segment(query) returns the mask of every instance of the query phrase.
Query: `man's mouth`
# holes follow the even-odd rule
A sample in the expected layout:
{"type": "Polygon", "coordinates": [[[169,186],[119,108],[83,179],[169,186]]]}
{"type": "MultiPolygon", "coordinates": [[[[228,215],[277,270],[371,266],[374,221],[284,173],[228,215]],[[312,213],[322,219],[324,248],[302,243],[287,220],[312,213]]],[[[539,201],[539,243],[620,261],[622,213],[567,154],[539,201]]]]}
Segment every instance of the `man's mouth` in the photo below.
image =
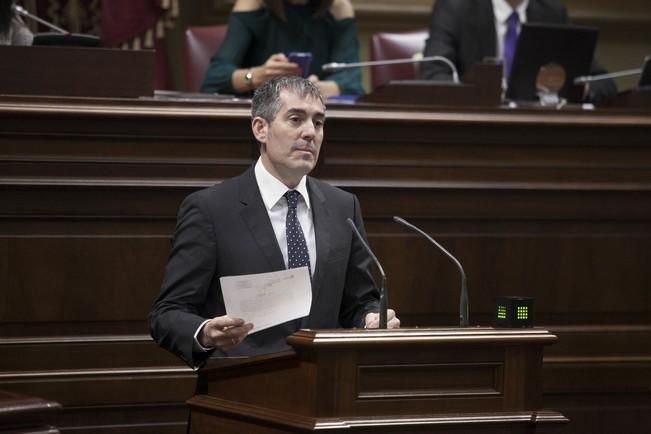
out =
{"type": "Polygon", "coordinates": [[[313,155],[315,151],[312,147],[298,147],[294,148],[294,151],[300,152],[309,153],[313,155]]]}

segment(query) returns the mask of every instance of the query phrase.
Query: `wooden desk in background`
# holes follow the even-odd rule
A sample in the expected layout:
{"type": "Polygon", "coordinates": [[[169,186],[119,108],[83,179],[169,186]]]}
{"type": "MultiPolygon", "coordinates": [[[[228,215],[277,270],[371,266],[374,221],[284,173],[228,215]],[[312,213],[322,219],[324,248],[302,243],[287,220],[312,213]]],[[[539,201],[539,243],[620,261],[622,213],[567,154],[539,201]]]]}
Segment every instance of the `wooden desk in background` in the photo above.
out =
{"type": "MultiPolygon", "coordinates": [[[[492,325],[493,298],[498,295],[524,295],[536,297],[536,323],[559,337],[559,343],[545,351],[544,405],[569,417],[571,433],[646,433],[651,425],[651,271],[651,116],[620,111],[423,110],[365,106],[330,106],[319,177],[359,195],[370,243],[388,274],[391,306],[397,310],[405,326],[457,325],[458,275],[449,261],[412,233],[391,222],[393,214],[412,221],[439,240],[461,260],[468,274],[472,325],[492,325]]],[[[160,101],[3,97],[0,101],[0,271],[0,388],[44,397],[64,404],[59,426],[87,426],[90,433],[102,425],[130,426],[130,432],[183,432],[188,413],[182,402],[193,395],[194,373],[150,341],[145,318],[159,289],[179,203],[188,193],[242,172],[251,162],[252,138],[247,104],[176,103],[160,101]]]]}

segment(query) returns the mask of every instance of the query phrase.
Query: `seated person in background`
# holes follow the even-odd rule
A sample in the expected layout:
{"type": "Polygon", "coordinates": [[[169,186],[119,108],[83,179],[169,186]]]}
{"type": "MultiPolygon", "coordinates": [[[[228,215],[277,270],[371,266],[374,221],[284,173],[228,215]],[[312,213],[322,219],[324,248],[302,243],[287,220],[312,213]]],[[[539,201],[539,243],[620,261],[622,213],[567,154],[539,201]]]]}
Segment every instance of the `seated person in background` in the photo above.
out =
{"type": "MultiPolygon", "coordinates": [[[[430,36],[426,43],[424,56],[440,55],[450,59],[457,67],[461,78],[474,63],[481,61],[487,57],[505,58],[505,38],[507,34],[509,17],[515,10],[519,32],[519,23],[528,22],[538,22],[556,24],[570,24],[567,11],[561,0],[436,0],[433,9],[430,30],[430,36]]],[[[585,100],[596,102],[605,100],[615,95],[617,90],[613,80],[592,83],[585,93],[585,100]]],[[[448,67],[442,63],[426,62],[421,65],[421,76],[425,79],[451,79],[451,73],[448,67]]],[[[607,71],[593,63],[591,74],[601,74],[607,71]]]]}
{"type": "Polygon", "coordinates": [[[32,45],[33,37],[31,32],[24,23],[21,18],[16,15],[12,8],[15,0],[0,0],[0,45],[18,45],[27,46],[32,45]]]}
{"type": "Polygon", "coordinates": [[[356,68],[325,75],[320,66],[330,62],[358,62],[359,58],[356,24],[353,8],[349,0],[237,0],[229,19],[227,33],[224,41],[211,61],[201,91],[234,94],[249,93],[273,77],[300,74],[300,68],[286,58],[286,53],[294,51],[311,52],[313,56],[307,78],[316,84],[324,97],[340,95],[363,95],[360,70],[356,68]]]}

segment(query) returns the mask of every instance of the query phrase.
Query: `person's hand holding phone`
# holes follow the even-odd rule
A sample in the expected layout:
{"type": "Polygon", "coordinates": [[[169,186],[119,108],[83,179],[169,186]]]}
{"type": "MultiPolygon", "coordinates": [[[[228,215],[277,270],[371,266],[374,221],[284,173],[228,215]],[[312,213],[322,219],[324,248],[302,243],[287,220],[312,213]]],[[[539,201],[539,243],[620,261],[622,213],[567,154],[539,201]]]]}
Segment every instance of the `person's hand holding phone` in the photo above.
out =
{"type": "Polygon", "coordinates": [[[310,69],[310,65],[312,60],[312,53],[308,52],[290,52],[287,57],[289,62],[294,63],[300,68],[299,74],[303,77],[307,77],[309,73],[310,69]]]}
{"type": "Polygon", "coordinates": [[[300,67],[295,63],[290,62],[286,55],[282,53],[278,53],[271,55],[263,65],[251,69],[251,79],[254,89],[257,88],[269,80],[277,76],[292,75],[301,75],[300,67]]]}

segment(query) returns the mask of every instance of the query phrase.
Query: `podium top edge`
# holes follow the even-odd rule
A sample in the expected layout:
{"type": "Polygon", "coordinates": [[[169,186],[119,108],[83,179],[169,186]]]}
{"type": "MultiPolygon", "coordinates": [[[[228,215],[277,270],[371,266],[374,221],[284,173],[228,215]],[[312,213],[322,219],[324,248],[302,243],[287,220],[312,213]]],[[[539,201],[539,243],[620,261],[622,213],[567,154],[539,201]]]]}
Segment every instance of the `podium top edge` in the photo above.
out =
{"type": "Polygon", "coordinates": [[[485,327],[451,328],[404,328],[383,330],[377,329],[337,329],[319,330],[303,329],[298,331],[288,338],[288,343],[295,347],[329,345],[389,344],[440,344],[489,343],[495,344],[500,343],[535,343],[545,345],[553,344],[558,340],[557,336],[545,329],[537,328],[508,329],[485,327]]]}

